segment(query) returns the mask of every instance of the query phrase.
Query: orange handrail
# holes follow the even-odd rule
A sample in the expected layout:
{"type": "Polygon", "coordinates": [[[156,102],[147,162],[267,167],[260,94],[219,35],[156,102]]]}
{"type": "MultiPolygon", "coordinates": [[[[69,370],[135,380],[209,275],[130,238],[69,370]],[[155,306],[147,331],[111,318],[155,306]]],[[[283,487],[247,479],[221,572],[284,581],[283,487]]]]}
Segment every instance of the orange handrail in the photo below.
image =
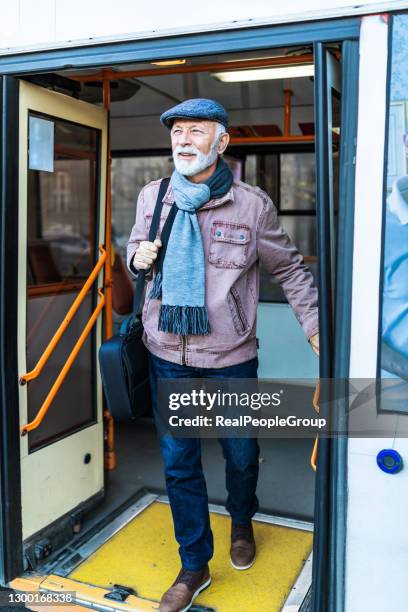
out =
{"type": "Polygon", "coordinates": [[[99,259],[81,290],[78,294],[64,319],[55,333],[53,337],[45,349],[42,355],[33,369],[20,377],[20,384],[24,385],[29,381],[38,377],[61,338],[71,321],[99,273],[105,262],[107,255],[104,247],[100,246],[99,249],[101,255],[99,259]]]}
{"type": "MultiPolygon", "coordinates": [[[[311,467],[315,472],[317,468],[317,461],[318,439],[318,434],[316,436],[310,462],[311,462],[311,467]]],[[[316,386],[313,398],[313,406],[316,412],[319,413],[319,409],[320,387],[320,379],[316,386]]]]}
{"type": "Polygon", "coordinates": [[[69,356],[42,405],[35,418],[21,428],[21,435],[24,436],[30,431],[38,427],[42,421],[63,382],[75,359],[78,353],[85,341],[96,320],[105,304],[105,298],[101,289],[98,289],[98,293],[100,297],[98,304],[76,343],[69,356]]]}

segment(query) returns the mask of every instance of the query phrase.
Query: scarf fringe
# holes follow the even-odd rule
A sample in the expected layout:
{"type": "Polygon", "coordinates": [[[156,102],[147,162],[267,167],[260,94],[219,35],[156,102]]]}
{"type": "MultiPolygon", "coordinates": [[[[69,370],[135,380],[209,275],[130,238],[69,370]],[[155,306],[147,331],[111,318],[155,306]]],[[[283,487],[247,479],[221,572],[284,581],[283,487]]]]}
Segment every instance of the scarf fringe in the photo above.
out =
{"type": "Polygon", "coordinates": [[[160,309],[158,329],[162,331],[182,335],[206,335],[211,332],[208,318],[208,312],[206,306],[178,306],[162,304],[160,309]]]}
{"type": "Polygon", "coordinates": [[[162,274],[160,270],[156,275],[153,281],[152,287],[149,296],[149,298],[156,299],[160,299],[161,297],[162,283],[162,274]]]}

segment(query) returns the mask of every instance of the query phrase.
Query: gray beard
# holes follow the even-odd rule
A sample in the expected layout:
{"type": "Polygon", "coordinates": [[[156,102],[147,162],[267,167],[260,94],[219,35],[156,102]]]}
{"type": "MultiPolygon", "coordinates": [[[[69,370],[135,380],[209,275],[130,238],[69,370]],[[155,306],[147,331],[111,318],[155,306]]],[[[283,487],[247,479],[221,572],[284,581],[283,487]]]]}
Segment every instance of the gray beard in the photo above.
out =
{"type": "MultiPolygon", "coordinates": [[[[173,159],[176,170],[181,174],[185,176],[193,176],[200,173],[210,166],[217,160],[218,154],[217,149],[218,143],[218,139],[213,144],[208,154],[204,154],[194,147],[193,150],[197,157],[192,161],[185,161],[181,160],[177,157],[177,153],[183,151],[183,147],[177,147],[173,153],[173,159]]],[[[186,147],[187,152],[192,147],[186,147]]]]}

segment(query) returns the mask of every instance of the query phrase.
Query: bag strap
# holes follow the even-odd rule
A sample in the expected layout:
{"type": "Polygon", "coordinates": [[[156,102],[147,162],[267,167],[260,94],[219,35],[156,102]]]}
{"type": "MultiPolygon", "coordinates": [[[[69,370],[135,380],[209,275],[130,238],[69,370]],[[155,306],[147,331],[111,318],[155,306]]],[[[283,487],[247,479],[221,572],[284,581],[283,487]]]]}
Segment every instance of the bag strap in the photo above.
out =
{"type": "MultiPolygon", "coordinates": [[[[149,241],[154,242],[160,222],[160,217],[163,204],[163,198],[167,190],[170,181],[170,177],[162,179],[159,190],[153,215],[149,232],[149,241]]],[[[143,293],[145,282],[145,277],[148,270],[141,270],[138,272],[133,302],[133,316],[135,319],[139,312],[142,302],[143,293]]]]}

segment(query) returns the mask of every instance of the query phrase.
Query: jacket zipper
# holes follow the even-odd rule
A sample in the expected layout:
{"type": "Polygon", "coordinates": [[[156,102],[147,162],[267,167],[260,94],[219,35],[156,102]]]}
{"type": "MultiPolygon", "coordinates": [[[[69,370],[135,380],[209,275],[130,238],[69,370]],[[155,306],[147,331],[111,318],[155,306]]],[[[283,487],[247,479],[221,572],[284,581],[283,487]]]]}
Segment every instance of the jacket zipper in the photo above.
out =
{"type": "Polygon", "coordinates": [[[181,337],[182,341],[182,352],[181,361],[181,365],[186,365],[186,354],[185,356],[186,350],[186,336],[182,335],[181,337]]]}
{"type": "Polygon", "coordinates": [[[243,331],[245,330],[246,326],[246,324],[244,320],[243,319],[240,309],[237,299],[233,291],[231,291],[231,295],[235,304],[236,310],[237,313],[241,324],[242,330],[243,331]]]}

